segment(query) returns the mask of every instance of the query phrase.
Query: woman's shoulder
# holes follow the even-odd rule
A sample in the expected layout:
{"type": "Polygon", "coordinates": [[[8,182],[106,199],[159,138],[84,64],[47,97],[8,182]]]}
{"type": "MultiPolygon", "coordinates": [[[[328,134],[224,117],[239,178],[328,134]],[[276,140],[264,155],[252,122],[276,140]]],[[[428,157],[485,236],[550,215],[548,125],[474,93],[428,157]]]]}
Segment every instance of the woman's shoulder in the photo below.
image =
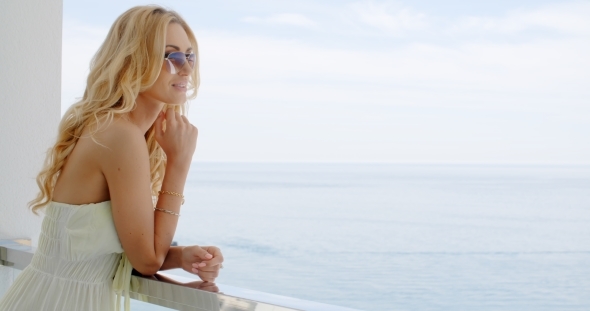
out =
{"type": "Polygon", "coordinates": [[[122,118],[118,118],[106,123],[102,124],[98,126],[94,125],[88,127],[87,133],[82,135],[85,138],[80,140],[81,145],[86,147],[79,146],[85,149],[87,154],[96,159],[100,166],[109,165],[113,163],[123,161],[127,158],[138,160],[142,158],[149,158],[145,137],[139,128],[129,121],[122,118]]]}
{"type": "Polygon", "coordinates": [[[139,145],[141,146],[145,146],[145,139],[144,135],[138,127],[128,120],[120,117],[115,117],[110,121],[106,121],[99,124],[90,124],[88,131],[88,135],[97,145],[109,148],[109,149],[130,147],[139,145]]]}

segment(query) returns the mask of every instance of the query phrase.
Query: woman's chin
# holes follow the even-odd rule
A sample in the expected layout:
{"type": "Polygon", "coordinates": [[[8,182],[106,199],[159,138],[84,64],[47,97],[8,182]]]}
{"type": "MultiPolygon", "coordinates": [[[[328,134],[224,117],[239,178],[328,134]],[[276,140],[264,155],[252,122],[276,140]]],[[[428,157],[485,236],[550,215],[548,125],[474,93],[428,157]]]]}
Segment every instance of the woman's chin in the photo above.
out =
{"type": "Polygon", "coordinates": [[[187,100],[187,96],[185,95],[183,96],[175,96],[175,97],[170,99],[168,102],[169,105],[180,105],[185,104],[187,100]]]}

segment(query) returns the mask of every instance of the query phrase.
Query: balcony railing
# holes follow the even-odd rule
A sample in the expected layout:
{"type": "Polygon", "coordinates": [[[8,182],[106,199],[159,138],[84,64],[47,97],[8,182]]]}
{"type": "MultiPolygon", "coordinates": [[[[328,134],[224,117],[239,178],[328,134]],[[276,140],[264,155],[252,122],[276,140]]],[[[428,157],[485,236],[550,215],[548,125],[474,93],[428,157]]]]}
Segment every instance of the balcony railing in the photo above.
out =
{"type": "MultiPolygon", "coordinates": [[[[220,292],[212,292],[194,288],[199,280],[160,272],[152,277],[132,276],[139,284],[138,289],[130,293],[134,305],[141,304],[140,308],[132,307],[132,309],[147,310],[163,310],[167,308],[174,310],[214,311],[279,311],[305,310],[314,311],[354,311],[353,309],[265,293],[226,285],[216,284],[220,292]]],[[[19,272],[29,264],[35,251],[26,240],[0,240],[0,272],[4,271],[10,273],[0,273],[0,277],[8,275],[8,282],[0,279],[0,284],[10,284],[19,272]]],[[[0,297],[4,294],[2,286],[0,286],[0,297]]]]}

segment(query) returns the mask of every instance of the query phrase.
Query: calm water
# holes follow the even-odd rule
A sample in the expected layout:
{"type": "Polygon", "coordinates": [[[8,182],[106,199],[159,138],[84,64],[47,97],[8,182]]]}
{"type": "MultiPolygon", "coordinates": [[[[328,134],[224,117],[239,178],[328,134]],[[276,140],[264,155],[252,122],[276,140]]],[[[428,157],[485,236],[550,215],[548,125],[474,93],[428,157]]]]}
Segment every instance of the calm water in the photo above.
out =
{"type": "Polygon", "coordinates": [[[185,192],[187,200],[175,239],[182,244],[218,245],[223,251],[226,259],[219,283],[365,310],[590,310],[590,166],[491,166],[447,165],[194,163],[185,192]]]}

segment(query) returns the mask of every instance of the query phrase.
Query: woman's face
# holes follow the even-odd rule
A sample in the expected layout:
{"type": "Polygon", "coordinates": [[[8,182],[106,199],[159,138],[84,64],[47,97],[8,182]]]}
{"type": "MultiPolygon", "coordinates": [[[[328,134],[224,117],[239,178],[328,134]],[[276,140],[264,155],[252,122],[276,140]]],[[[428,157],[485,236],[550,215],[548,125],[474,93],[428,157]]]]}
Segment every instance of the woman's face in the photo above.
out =
{"type": "MultiPolygon", "coordinates": [[[[159,76],[153,85],[148,89],[138,95],[138,101],[158,102],[162,103],[176,105],[186,103],[186,95],[189,78],[193,68],[187,63],[174,74],[170,73],[167,63],[162,55],[162,67],[159,76]]],[[[192,47],[188,37],[182,26],[176,23],[170,23],[167,28],[165,53],[180,52],[187,54],[192,52],[192,47]]]]}

